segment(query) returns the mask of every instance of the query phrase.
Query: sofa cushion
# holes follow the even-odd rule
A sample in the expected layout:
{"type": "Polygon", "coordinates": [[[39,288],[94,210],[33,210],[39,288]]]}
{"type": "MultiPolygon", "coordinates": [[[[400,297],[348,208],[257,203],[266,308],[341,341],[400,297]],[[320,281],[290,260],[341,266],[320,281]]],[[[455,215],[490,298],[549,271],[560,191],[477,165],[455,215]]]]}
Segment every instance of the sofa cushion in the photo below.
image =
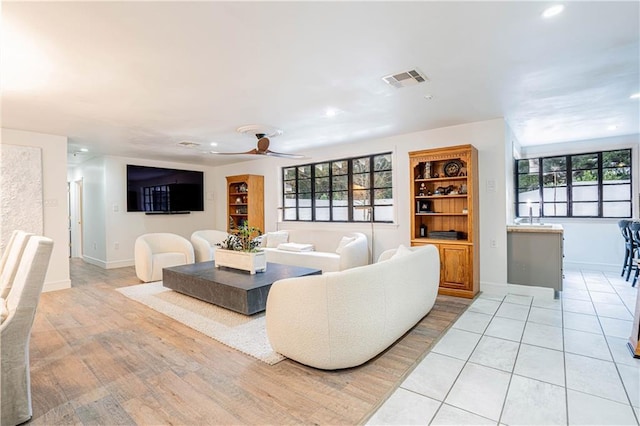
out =
{"type": "Polygon", "coordinates": [[[337,254],[341,254],[342,251],[345,246],[350,243],[354,241],[355,241],[356,238],[355,237],[351,237],[343,236],[339,243],[337,248],[336,251],[337,254]]]}
{"type": "Polygon", "coordinates": [[[278,231],[274,232],[268,232],[266,240],[266,248],[277,248],[281,244],[288,242],[289,234],[287,231],[278,231]]]}
{"type": "Polygon", "coordinates": [[[323,272],[340,271],[340,258],[339,254],[315,251],[307,252],[296,252],[281,250],[274,248],[264,248],[267,258],[267,262],[277,263],[295,266],[319,269],[323,272]]]}
{"type": "Polygon", "coordinates": [[[314,247],[313,244],[296,243],[290,242],[288,243],[283,243],[278,245],[277,248],[280,250],[290,251],[297,252],[314,251],[314,247]]]}

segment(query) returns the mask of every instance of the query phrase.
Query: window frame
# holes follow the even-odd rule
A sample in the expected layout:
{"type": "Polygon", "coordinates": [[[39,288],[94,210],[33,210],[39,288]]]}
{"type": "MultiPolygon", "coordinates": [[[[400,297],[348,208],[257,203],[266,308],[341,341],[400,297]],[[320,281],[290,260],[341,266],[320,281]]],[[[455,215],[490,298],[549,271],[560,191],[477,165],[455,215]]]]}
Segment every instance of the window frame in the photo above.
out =
{"type": "Polygon", "coordinates": [[[521,199],[519,177],[524,175],[535,176],[532,172],[521,173],[519,169],[520,162],[538,160],[537,182],[538,200],[531,203],[538,206],[538,216],[548,218],[597,219],[617,219],[633,217],[634,206],[633,201],[633,151],[631,147],[606,150],[583,152],[568,154],[558,154],[541,157],[534,157],[514,160],[514,179],[515,199],[514,206],[516,218],[527,217],[520,215],[520,207],[527,203],[521,199]],[[614,168],[603,165],[606,152],[628,151],[629,163],[619,168],[629,168],[629,182],[617,183],[606,183],[604,170],[614,168]],[[545,178],[544,160],[563,158],[565,162],[565,184],[545,187],[545,178]],[[605,216],[603,207],[608,203],[627,203],[629,208],[629,216],[605,216]],[[566,187],[566,202],[545,201],[544,188],[566,187]],[[625,186],[629,187],[628,197],[621,199],[605,199],[604,187],[625,186]],[[574,200],[575,188],[593,186],[597,187],[597,197],[593,200],[574,200]],[[574,172],[592,170],[597,173],[594,184],[580,185],[574,182],[574,172]],[[575,203],[597,203],[597,215],[578,215],[574,214],[575,203]],[[574,169],[573,164],[573,158],[582,156],[592,156],[596,157],[595,167],[574,169]],[[566,215],[544,215],[545,205],[550,203],[561,204],[566,204],[566,215]]]}
{"type": "Polygon", "coordinates": [[[376,220],[376,207],[395,207],[393,180],[393,152],[380,152],[382,153],[369,154],[346,158],[335,159],[281,167],[281,173],[282,185],[281,189],[282,221],[287,222],[351,223],[394,223],[394,219],[386,220],[376,220]],[[368,175],[368,188],[360,189],[354,187],[354,176],[364,172],[354,172],[354,161],[368,158],[368,175]],[[334,194],[344,192],[347,196],[347,216],[347,220],[334,219],[334,194]],[[367,204],[362,205],[363,209],[369,210],[372,217],[365,213],[362,220],[354,218],[355,200],[354,191],[367,191],[367,204]],[[316,219],[317,208],[325,208],[316,206],[316,193],[328,193],[328,219],[316,219]],[[300,168],[310,167],[310,192],[300,192],[300,168]],[[375,187],[375,174],[379,172],[389,172],[391,179],[389,187],[375,187]],[[391,191],[391,203],[377,204],[375,197],[375,191],[381,189],[391,191]],[[389,167],[381,170],[376,170],[374,159],[380,156],[390,156],[389,167]],[[347,176],[347,189],[334,189],[334,176],[347,176]],[[329,190],[316,191],[316,178],[328,178],[329,190]],[[347,162],[347,173],[334,175],[334,163],[347,162]],[[326,176],[316,176],[316,166],[327,164],[329,171],[326,176]],[[300,207],[300,194],[310,194],[310,207],[300,207]],[[311,209],[310,219],[301,219],[300,209],[311,209]],[[295,195],[295,206],[287,207],[286,200],[288,195],[295,195]],[[295,192],[286,192],[286,185],[291,182],[295,182],[295,192]],[[287,179],[287,170],[294,169],[295,179],[287,179]],[[295,219],[287,218],[287,210],[295,210],[295,219]]]}

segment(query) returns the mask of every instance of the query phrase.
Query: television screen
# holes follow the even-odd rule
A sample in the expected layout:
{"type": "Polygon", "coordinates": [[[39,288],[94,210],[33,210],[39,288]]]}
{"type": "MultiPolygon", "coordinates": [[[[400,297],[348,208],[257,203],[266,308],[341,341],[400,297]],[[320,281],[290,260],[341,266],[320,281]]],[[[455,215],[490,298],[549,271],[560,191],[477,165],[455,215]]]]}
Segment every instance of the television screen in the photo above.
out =
{"type": "Polygon", "coordinates": [[[127,212],[149,212],[166,213],[196,211],[204,211],[203,194],[203,172],[132,165],[127,165],[127,212]]]}

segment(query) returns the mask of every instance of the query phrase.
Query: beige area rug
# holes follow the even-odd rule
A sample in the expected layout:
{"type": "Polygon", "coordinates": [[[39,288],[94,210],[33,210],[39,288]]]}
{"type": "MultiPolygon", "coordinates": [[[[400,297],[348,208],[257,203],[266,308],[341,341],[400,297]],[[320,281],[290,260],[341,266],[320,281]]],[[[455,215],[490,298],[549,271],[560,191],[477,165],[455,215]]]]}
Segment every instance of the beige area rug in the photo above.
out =
{"type": "Polygon", "coordinates": [[[275,352],[271,347],[267,336],[264,312],[250,316],[246,316],[176,292],[164,287],[161,281],[116,289],[122,294],[155,310],[228,346],[258,359],[272,366],[286,358],[275,352]]]}

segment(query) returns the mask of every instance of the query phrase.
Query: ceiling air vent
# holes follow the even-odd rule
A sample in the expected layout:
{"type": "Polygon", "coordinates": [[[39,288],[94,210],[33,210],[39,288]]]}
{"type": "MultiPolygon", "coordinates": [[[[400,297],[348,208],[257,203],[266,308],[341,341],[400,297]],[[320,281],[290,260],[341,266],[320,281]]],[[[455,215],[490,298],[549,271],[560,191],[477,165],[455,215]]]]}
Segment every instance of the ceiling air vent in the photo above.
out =
{"type": "Polygon", "coordinates": [[[185,140],[178,143],[179,146],[190,148],[196,147],[201,145],[201,144],[196,142],[188,141],[185,140]]]}
{"type": "Polygon", "coordinates": [[[414,69],[408,71],[383,77],[382,78],[386,83],[396,88],[400,88],[414,85],[420,83],[422,83],[429,80],[418,70],[414,69]]]}

